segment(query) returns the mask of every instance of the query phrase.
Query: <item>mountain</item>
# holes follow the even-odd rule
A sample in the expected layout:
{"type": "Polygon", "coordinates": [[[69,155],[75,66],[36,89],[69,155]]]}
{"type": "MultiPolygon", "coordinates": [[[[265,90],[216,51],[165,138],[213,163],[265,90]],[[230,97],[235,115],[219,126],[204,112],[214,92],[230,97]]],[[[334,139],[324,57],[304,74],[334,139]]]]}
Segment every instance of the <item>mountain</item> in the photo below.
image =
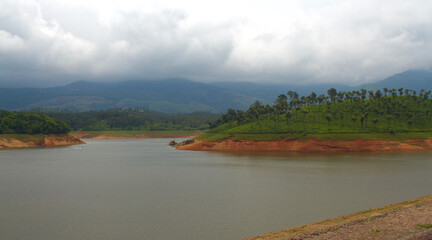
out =
{"type": "Polygon", "coordinates": [[[37,108],[50,109],[65,109],[79,111],[98,110],[112,108],[126,108],[139,107],[167,113],[180,113],[201,111],[216,112],[225,112],[227,108],[242,109],[247,109],[254,101],[258,100],[265,104],[272,104],[277,96],[290,90],[297,91],[301,94],[308,94],[313,91],[323,93],[333,85],[305,86],[292,86],[284,84],[262,84],[246,82],[223,82],[208,84],[181,79],[167,79],[163,80],[143,81],[132,81],[112,83],[103,83],[80,81],[65,86],[48,88],[0,88],[0,109],[11,110],[17,110],[37,108]]]}
{"type": "Polygon", "coordinates": [[[0,109],[11,110],[18,110],[35,108],[66,109],[79,111],[98,110],[112,108],[128,108],[139,107],[167,113],[181,113],[201,111],[216,112],[224,112],[229,108],[246,110],[256,99],[265,104],[272,104],[279,94],[295,91],[301,95],[309,95],[312,91],[318,94],[327,93],[328,88],[335,88],[339,91],[346,91],[363,89],[401,88],[415,90],[425,89],[432,90],[432,72],[425,70],[410,70],[396,74],[376,83],[357,86],[353,87],[341,84],[325,84],[303,85],[235,82],[200,83],[182,79],[174,79],[139,81],[132,81],[112,83],[101,83],[81,81],[64,86],[48,88],[0,88],[0,109]]]}
{"type": "Polygon", "coordinates": [[[341,84],[322,84],[306,85],[280,84],[266,84],[246,82],[217,82],[210,84],[221,88],[229,89],[232,91],[249,96],[253,96],[265,104],[273,104],[278,95],[283,94],[287,94],[288,91],[296,91],[300,96],[304,95],[308,95],[313,92],[317,94],[326,94],[328,89],[332,88],[336,88],[337,90],[344,91],[350,90],[353,88],[349,86],[341,84]]]}
{"type": "Polygon", "coordinates": [[[378,89],[387,88],[391,89],[394,88],[396,89],[401,88],[413,90],[418,90],[423,89],[428,90],[432,90],[432,71],[428,70],[409,70],[404,72],[393,75],[381,81],[371,84],[366,84],[359,87],[366,89],[378,89]]]}
{"type": "Polygon", "coordinates": [[[215,112],[222,112],[230,107],[242,109],[247,108],[256,98],[211,85],[180,79],[166,79],[168,80],[140,81],[132,81],[116,83],[98,83],[81,81],[70,84],[66,86],[49,88],[30,88],[0,89],[0,109],[15,110],[34,108],[65,109],[82,111],[89,110],[95,110],[111,108],[119,108],[140,107],[168,113],[204,111],[215,112]]]}

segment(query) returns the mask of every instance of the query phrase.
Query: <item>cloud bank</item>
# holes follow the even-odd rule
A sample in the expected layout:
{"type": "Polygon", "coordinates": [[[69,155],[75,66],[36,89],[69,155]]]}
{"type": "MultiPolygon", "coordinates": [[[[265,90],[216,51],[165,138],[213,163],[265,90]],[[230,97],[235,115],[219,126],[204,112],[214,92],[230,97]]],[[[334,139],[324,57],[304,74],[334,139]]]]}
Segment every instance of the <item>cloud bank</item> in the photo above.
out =
{"type": "Polygon", "coordinates": [[[240,81],[301,83],[332,82],[352,85],[379,80],[389,75],[406,70],[432,67],[432,2],[419,0],[407,1],[340,0],[316,1],[253,1],[185,1],[140,1],[124,0],[120,1],[48,0],[0,0],[0,86],[56,86],[79,80],[108,81],[119,81],[131,79],[150,79],[180,77],[200,81],[240,81]]]}

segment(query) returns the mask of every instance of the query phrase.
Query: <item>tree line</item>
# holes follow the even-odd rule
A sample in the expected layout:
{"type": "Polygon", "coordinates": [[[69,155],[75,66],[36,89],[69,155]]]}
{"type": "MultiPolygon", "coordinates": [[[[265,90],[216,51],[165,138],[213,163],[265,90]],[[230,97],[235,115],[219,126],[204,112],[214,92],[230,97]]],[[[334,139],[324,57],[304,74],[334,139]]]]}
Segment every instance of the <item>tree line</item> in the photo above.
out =
{"type": "Polygon", "coordinates": [[[74,130],[94,131],[115,130],[199,130],[207,129],[209,121],[213,121],[220,117],[220,114],[202,112],[175,114],[168,114],[140,108],[130,108],[128,109],[113,109],[94,111],[78,112],[66,110],[62,111],[49,111],[38,109],[34,109],[30,111],[40,111],[49,116],[53,117],[62,121],[69,125],[74,130]]]}
{"type": "Polygon", "coordinates": [[[0,110],[0,134],[61,134],[68,133],[70,130],[69,126],[63,122],[48,116],[41,114],[35,113],[13,112],[0,110]]]}
{"type": "Polygon", "coordinates": [[[432,102],[430,98],[431,91],[422,90],[418,92],[404,88],[395,89],[367,90],[363,89],[355,91],[338,91],[334,88],[327,90],[327,95],[323,94],[318,95],[313,92],[307,96],[301,96],[293,91],[289,91],[285,94],[280,94],[272,105],[264,105],[257,101],[250,106],[246,111],[230,109],[218,119],[210,123],[210,128],[214,129],[223,125],[227,129],[237,127],[237,131],[248,133],[278,132],[276,133],[305,131],[312,132],[383,132],[432,130],[432,102]]]}

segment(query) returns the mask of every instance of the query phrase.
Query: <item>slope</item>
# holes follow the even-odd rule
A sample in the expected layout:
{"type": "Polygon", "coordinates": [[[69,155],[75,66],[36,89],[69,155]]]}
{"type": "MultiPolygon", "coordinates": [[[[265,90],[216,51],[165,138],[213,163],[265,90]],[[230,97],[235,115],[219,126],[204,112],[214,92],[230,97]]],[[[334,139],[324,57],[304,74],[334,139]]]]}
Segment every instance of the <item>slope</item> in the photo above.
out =
{"type": "Polygon", "coordinates": [[[163,80],[143,81],[131,81],[115,83],[99,83],[80,81],[66,86],[40,89],[32,88],[0,89],[0,109],[14,110],[34,108],[60,109],[79,110],[77,111],[108,109],[109,108],[122,108],[139,107],[168,113],[206,111],[213,112],[221,112],[232,106],[243,109],[257,98],[254,98],[225,89],[201,83],[194,82],[182,79],[167,79],[163,80]]]}

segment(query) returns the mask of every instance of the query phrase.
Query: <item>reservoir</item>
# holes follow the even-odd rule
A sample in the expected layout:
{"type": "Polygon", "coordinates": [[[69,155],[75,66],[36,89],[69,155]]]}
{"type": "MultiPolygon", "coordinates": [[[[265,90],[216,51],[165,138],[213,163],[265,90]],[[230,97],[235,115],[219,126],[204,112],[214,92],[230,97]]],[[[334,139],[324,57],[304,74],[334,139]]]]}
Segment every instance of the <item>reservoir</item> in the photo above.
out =
{"type": "Polygon", "coordinates": [[[150,239],[154,240],[177,239],[240,239],[296,226],[426,195],[432,194],[432,153],[290,154],[235,154],[208,152],[177,151],[167,145],[171,139],[155,139],[105,140],[87,139],[87,145],[52,148],[9,150],[0,150],[0,239],[150,239]]]}

